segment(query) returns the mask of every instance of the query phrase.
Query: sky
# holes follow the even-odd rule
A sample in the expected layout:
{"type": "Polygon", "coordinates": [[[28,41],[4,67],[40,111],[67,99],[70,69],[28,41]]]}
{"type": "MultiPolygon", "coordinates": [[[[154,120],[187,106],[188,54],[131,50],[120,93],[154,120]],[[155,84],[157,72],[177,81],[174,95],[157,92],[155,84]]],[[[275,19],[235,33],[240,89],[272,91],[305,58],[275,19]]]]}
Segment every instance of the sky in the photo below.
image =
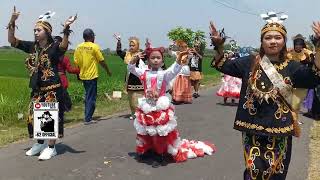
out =
{"type": "Polygon", "coordinates": [[[153,46],[167,46],[171,43],[167,36],[168,31],[178,26],[187,27],[192,29],[205,31],[208,36],[208,28],[210,20],[214,21],[218,29],[224,27],[227,35],[237,40],[239,46],[249,46],[258,47],[260,44],[260,29],[266,23],[257,15],[270,11],[283,12],[290,17],[284,23],[288,31],[288,47],[292,46],[291,37],[298,33],[308,36],[312,34],[311,25],[313,21],[320,21],[320,16],[319,12],[320,2],[319,0],[239,0],[132,0],[1,0],[0,13],[0,46],[10,45],[7,41],[7,32],[5,28],[10,18],[14,4],[21,13],[17,21],[18,29],[15,34],[19,39],[28,40],[33,40],[33,29],[36,21],[39,16],[49,10],[57,12],[56,14],[50,21],[53,27],[53,34],[59,34],[62,29],[61,24],[71,15],[78,14],[78,19],[70,28],[75,32],[71,34],[70,40],[72,43],[71,48],[82,42],[82,33],[85,28],[91,28],[95,31],[96,37],[96,42],[100,45],[102,49],[108,48],[115,49],[116,45],[116,41],[113,37],[114,32],[121,34],[123,45],[127,47],[127,39],[131,36],[136,36],[140,38],[142,45],[146,37],[150,39],[153,46]],[[240,12],[226,6],[232,7],[237,9],[255,14],[255,15],[240,12]]]}

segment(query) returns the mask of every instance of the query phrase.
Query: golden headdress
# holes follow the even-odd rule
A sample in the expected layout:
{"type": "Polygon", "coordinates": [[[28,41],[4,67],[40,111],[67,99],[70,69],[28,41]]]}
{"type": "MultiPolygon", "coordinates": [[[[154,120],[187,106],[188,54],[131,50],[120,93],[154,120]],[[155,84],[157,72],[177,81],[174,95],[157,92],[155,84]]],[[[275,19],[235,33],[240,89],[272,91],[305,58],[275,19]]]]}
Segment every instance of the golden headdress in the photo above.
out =
{"type": "Polygon", "coordinates": [[[136,37],[130,37],[129,39],[129,43],[132,42],[136,45],[137,45],[138,49],[139,47],[139,43],[140,45],[139,39],[136,37]]]}
{"type": "Polygon", "coordinates": [[[129,40],[129,44],[132,43],[135,45],[134,50],[133,48],[133,52],[127,51],[125,57],[124,56],[124,61],[127,65],[128,64],[135,54],[139,52],[139,39],[136,37],[130,37],[129,40]]]}

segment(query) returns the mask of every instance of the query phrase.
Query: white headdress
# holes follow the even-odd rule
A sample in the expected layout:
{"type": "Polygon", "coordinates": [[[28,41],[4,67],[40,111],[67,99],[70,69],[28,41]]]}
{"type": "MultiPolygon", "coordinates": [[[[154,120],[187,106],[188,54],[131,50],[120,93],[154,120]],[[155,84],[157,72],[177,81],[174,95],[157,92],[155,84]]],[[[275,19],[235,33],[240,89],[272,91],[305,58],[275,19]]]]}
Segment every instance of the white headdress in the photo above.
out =
{"type": "Polygon", "coordinates": [[[49,19],[55,15],[55,12],[48,11],[44,14],[40,15],[38,20],[41,21],[48,21],[48,19],[49,19]]]}
{"type": "Polygon", "coordinates": [[[282,14],[279,18],[278,15],[279,14],[281,13],[276,13],[272,11],[271,11],[266,14],[262,14],[260,15],[262,19],[266,21],[268,23],[277,23],[282,24],[284,20],[288,19],[288,15],[282,14]]]}
{"type": "Polygon", "coordinates": [[[52,27],[50,23],[48,22],[48,18],[49,19],[56,14],[55,13],[55,12],[48,11],[44,14],[39,16],[38,20],[36,24],[37,25],[41,26],[47,30],[47,31],[51,33],[52,31],[52,27]]]}

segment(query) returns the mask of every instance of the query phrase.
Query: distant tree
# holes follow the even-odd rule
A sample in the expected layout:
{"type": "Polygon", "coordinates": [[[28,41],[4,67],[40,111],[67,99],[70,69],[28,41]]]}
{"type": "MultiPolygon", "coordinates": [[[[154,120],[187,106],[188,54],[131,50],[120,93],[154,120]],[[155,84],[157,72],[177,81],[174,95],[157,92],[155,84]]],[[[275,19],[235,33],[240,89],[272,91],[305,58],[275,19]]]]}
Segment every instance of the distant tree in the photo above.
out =
{"type": "Polygon", "coordinates": [[[200,44],[200,48],[202,52],[204,51],[207,45],[206,40],[205,32],[199,30],[195,32],[194,35],[194,42],[192,43],[196,43],[197,39],[198,40],[200,44]]]}
{"type": "Polygon", "coordinates": [[[112,54],[111,53],[111,49],[109,48],[105,49],[104,48],[103,52],[108,55],[112,54]]]}
{"type": "Polygon", "coordinates": [[[175,28],[169,31],[167,35],[168,35],[169,39],[173,41],[181,40],[185,41],[188,45],[190,47],[192,47],[193,43],[192,44],[194,32],[190,29],[188,28],[178,27],[176,28],[175,28]]]}
{"type": "Polygon", "coordinates": [[[169,39],[173,41],[182,40],[186,42],[187,43],[189,47],[194,47],[195,43],[200,43],[201,50],[204,51],[206,47],[205,34],[205,32],[199,30],[197,31],[193,31],[193,30],[189,28],[178,27],[169,31],[167,35],[169,39]]]}
{"type": "Polygon", "coordinates": [[[4,46],[0,47],[0,49],[12,49],[12,47],[10,46],[4,46]]]}

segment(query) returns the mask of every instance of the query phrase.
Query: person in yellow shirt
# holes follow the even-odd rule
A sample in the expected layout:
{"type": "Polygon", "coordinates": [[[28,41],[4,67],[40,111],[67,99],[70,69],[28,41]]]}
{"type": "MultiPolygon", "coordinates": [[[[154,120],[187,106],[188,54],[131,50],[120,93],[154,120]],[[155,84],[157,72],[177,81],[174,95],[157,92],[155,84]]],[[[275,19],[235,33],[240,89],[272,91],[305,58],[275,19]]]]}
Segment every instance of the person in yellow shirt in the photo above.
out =
{"type": "Polygon", "coordinates": [[[109,76],[111,76],[111,73],[107,65],[104,61],[104,58],[101,52],[99,45],[94,43],[95,35],[92,29],[85,29],[83,33],[84,42],[78,45],[74,53],[74,60],[75,64],[79,66],[80,70],[79,78],[83,81],[83,83],[85,90],[85,115],[84,124],[87,125],[93,123],[97,122],[91,119],[95,110],[96,99],[97,93],[97,88],[98,68],[99,63],[106,71],[109,76]]]}

